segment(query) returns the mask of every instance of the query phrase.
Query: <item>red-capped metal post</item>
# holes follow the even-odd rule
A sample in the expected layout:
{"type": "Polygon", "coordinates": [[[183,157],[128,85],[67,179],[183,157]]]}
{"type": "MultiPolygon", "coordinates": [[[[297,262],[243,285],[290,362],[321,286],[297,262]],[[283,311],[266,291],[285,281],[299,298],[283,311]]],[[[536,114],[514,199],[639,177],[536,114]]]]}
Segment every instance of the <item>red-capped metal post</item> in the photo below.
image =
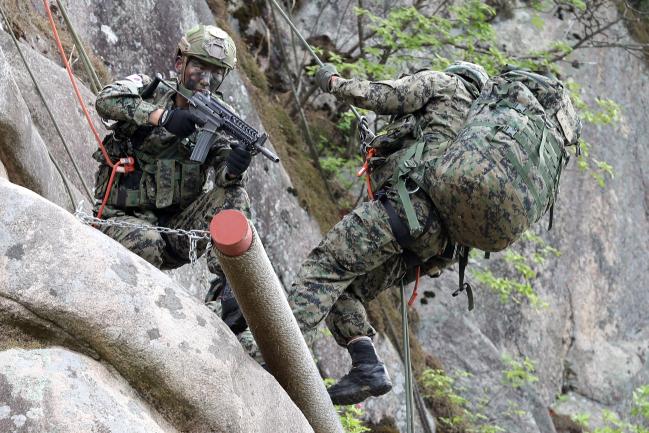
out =
{"type": "Polygon", "coordinates": [[[280,282],[276,275],[255,229],[241,212],[233,210],[224,210],[215,215],[210,224],[210,234],[219,261],[267,365],[269,370],[286,391],[305,416],[316,433],[343,433],[343,429],[314,361],[293,315],[280,282]]]}

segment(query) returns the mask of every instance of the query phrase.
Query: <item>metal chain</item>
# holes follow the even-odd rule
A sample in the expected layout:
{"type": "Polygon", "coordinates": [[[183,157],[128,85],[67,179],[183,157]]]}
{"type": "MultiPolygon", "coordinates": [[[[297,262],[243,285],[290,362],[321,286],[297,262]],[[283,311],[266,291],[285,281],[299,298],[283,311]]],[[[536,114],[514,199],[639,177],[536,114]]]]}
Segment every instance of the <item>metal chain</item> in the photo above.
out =
{"type": "Polygon", "coordinates": [[[85,224],[95,226],[108,226],[155,231],[162,234],[182,236],[188,237],[189,241],[189,259],[191,264],[194,265],[200,257],[207,253],[211,246],[209,231],[199,230],[194,230],[174,229],[165,227],[143,224],[139,224],[125,221],[107,220],[102,219],[89,215],[81,210],[83,202],[81,202],[74,214],[75,217],[85,224]],[[207,240],[208,242],[204,252],[199,257],[198,252],[198,241],[207,240]]]}

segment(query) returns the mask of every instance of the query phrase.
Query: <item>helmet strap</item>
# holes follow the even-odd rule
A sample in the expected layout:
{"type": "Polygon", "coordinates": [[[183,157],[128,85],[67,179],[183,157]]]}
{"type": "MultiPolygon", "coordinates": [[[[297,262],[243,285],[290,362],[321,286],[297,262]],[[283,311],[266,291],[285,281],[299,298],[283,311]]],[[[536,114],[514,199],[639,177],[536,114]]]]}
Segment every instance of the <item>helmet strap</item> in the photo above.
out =
{"type": "Polygon", "coordinates": [[[189,60],[189,56],[181,55],[182,63],[178,73],[177,85],[177,89],[179,94],[187,99],[193,96],[193,92],[184,86],[186,68],[189,60]]]}

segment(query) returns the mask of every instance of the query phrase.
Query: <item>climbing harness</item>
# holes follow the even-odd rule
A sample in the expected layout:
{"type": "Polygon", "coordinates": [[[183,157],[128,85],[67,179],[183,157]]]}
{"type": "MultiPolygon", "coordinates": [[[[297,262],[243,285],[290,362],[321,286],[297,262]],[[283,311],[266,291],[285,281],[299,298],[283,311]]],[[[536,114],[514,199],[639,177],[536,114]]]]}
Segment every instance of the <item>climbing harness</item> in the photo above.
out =
{"type": "Polygon", "coordinates": [[[407,433],[414,433],[414,429],[413,392],[412,371],[411,358],[409,339],[408,306],[406,300],[405,285],[402,277],[400,284],[401,300],[402,326],[403,347],[404,359],[405,387],[406,399],[406,429],[407,433]]]}
{"type": "Polygon", "coordinates": [[[206,254],[211,247],[210,236],[209,231],[199,230],[194,230],[174,229],[166,227],[156,226],[109,219],[107,220],[89,215],[82,210],[83,200],[73,215],[82,222],[88,225],[97,226],[108,226],[133,229],[153,231],[167,235],[186,236],[189,240],[189,261],[193,266],[199,258],[206,254]],[[198,242],[203,240],[208,241],[205,251],[199,257],[198,252],[198,242]]]}
{"type": "Polygon", "coordinates": [[[47,0],[43,0],[44,5],[60,56],[65,66],[70,81],[84,115],[103,155],[107,165],[112,168],[111,178],[104,197],[102,204],[97,214],[98,217],[101,218],[105,205],[108,199],[114,178],[116,173],[129,173],[135,170],[134,161],[133,157],[122,158],[115,163],[111,160],[95,127],[76,83],[72,70],[64,52],[56,26],[47,0]]]}

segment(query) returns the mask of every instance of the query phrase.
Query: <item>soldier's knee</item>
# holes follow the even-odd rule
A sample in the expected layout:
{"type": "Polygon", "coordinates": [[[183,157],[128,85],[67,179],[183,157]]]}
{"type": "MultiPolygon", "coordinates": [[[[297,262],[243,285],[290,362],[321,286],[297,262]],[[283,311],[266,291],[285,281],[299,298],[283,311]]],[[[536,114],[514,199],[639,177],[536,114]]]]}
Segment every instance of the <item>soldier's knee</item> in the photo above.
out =
{"type": "Polygon", "coordinates": [[[163,253],[166,246],[166,243],[160,233],[149,230],[143,231],[135,237],[127,248],[145,260],[158,268],[161,268],[164,262],[164,255],[163,253]]]}
{"type": "Polygon", "coordinates": [[[324,318],[325,314],[311,302],[299,296],[289,296],[288,301],[289,301],[289,305],[300,328],[303,334],[315,329],[324,318]]]}

